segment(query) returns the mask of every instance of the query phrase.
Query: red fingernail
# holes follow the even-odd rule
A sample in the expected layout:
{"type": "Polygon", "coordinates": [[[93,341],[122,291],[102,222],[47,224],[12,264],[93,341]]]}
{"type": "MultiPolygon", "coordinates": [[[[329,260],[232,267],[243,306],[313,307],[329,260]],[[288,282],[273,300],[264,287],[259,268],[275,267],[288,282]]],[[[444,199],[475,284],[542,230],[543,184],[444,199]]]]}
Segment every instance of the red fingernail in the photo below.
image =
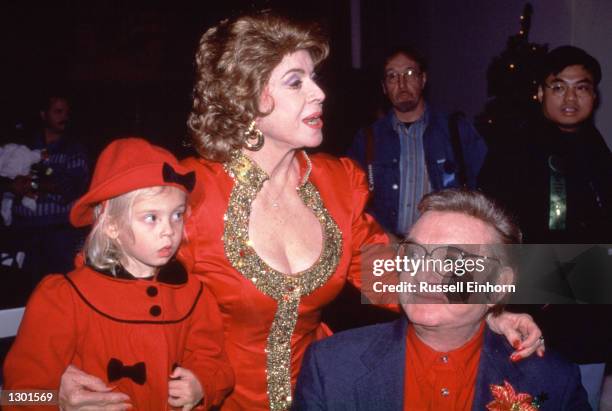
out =
{"type": "Polygon", "coordinates": [[[513,354],[510,358],[511,361],[513,362],[517,362],[521,360],[522,358],[521,356],[517,354],[513,354]]]}
{"type": "Polygon", "coordinates": [[[518,350],[520,346],[520,340],[516,339],[518,340],[515,340],[512,344],[513,348],[516,350],[518,350]]]}
{"type": "Polygon", "coordinates": [[[539,352],[538,350],[537,354],[541,359],[544,355],[544,353],[543,352],[539,352]]]}

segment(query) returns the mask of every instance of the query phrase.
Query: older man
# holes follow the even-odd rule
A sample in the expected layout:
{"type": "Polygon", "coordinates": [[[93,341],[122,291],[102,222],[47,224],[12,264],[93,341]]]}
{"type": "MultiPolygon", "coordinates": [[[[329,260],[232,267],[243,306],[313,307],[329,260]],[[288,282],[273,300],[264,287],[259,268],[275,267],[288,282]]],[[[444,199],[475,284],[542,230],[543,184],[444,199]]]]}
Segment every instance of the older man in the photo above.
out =
{"type": "MultiPolygon", "coordinates": [[[[537,410],[536,405],[543,410],[590,410],[586,395],[580,383],[578,368],[552,353],[547,353],[543,358],[531,357],[518,362],[508,360],[513,348],[487,328],[484,318],[492,304],[401,304],[407,317],[394,322],[367,327],[338,334],[313,345],[305,357],[295,395],[295,410],[461,410],[506,409],[537,410]]],[[[487,245],[519,243],[521,236],[520,231],[498,207],[479,192],[446,190],[426,195],[419,205],[421,216],[410,231],[411,244],[422,246],[426,255],[432,258],[433,249],[445,244],[472,244],[487,245]]],[[[504,262],[500,260],[497,278],[511,275],[504,262]]],[[[481,247],[482,257],[489,257],[487,247],[481,247]]]]}

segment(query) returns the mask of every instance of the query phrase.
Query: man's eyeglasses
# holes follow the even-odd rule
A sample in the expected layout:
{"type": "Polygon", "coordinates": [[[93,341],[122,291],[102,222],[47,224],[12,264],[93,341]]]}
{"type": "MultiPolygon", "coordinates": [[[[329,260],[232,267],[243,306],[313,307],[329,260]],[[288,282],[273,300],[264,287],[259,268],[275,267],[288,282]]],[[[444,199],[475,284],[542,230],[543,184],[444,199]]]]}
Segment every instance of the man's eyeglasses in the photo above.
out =
{"type": "Polygon", "coordinates": [[[390,71],[385,74],[384,78],[387,83],[391,83],[393,84],[399,82],[401,78],[408,81],[412,81],[417,79],[421,73],[418,69],[410,68],[400,73],[394,71],[390,71]]]}
{"type": "Polygon", "coordinates": [[[436,247],[429,252],[425,246],[415,242],[409,241],[404,241],[398,244],[397,256],[401,259],[422,260],[424,271],[432,271],[444,278],[460,277],[467,273],[475,271],[482,273],[486,276],[498,270],[501,266],[501,262],[496,258],[478,255],[466,251],[458,247],[447,245],[436,247]]]}
{"type": "Polygon", "coordinates": [[[573,89],[577,97],[581,98],[586,97],[592,97],[594,89],[592,84],[588,83],[569,84],[565,82],[561,81],[557,81],[550,84],[545,84],[545,87],[551,90],[552,94],[557,97],[561,97],[565,96],[567,92],[570,88],[573,89]]]}

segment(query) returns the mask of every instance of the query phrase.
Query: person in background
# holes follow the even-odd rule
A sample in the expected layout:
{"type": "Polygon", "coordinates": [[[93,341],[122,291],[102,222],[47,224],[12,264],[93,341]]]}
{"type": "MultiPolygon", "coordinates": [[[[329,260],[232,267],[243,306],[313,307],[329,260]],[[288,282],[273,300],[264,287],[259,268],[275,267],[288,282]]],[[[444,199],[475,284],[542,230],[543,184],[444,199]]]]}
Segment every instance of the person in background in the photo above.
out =
{"type": "MultiPolygon", "coordinates": [[[[480,187],[507,207],[516,217],[525,237],[525,242],[535,244],[612,244],[612,155],[602,136],[594,125],[593,119],[599,98],[597,88],[603,76],[599,62],[584,50],[573,46],[561,46],[549,52],[543,62],[537,96],[541,106],[541,115],[528,121],[489,153],[479,179],[480,187]]],[[[552,304],[541,307],[532,307],[530,311],[541,325],[551,346],[581,365],[584,385],[587,389],[593,408],[597,407],[606,362],[612,363],[612,327],[601,327],[599,319],[612,317],[612,305],[597,305],[596,295],[606,294],[608,300],[612,289],[601,291],[607,286],[605,281],[598,282],[597,286],[586,284],[589,294],[571,287],[569,278],[578,279],[593,270],[592,263],[597,259],[593,256],[586,258],[583,265],[577,260],[554,269],[570,300],[592,303],[576,305],[552,304]],[[573,331],[568,333],[568,323],[573,331]]],[[[603,247],[598,258],[609,259],[603,247]]],[[[601,272],[602,279],[609,278],[608,272],[601,272]]]]}
{"type": "Polygon", "coordinates": [[[529,120],[504,143],[500,142],[498,149],[489,153],[479,179],[479,184],[482,189],[502,202],[518,218],[518,222],[525,235],[525,241],[531,243],[612,243],[612,155],[602,136],[594,125],[593,118],[598,100],[597,87],[601,80],[602,72],[598,61],[582,49],[571,46],[562,46],[549,52],[544,61],[537,94],[541,107],[541,115],[529,120]]]}
{"type": "Polygon", "coordinates": [[[391,51],[384,60],[381,81],[383,92],[392,106],[386,116],[358,132],[348,152],[348,156],[356,160],[367,173],[369,188],[373,195],[369,211],[387,232],[404,237],[418,216],[417,205],[424,194],[449,187],[476,187],[477,177],[487,151],[485,142],[470,123],[457,113],[450,116],[436,109],[426,102],[424,94],[427,82],[427,63],[421,53],[412,47],[399,47],[391,51]]]}
{"type": "Polygon", "coordinates": [[[14,246],[25,252],[23,271],[31,275],[33,288],[48,272],[68,272],[74,267],[73,259],[84,238],[83,232],[72,227],[69,222],[69,212],[75,200],[86,191],[90,176],[87,154],[83,145],[67,134],[67,129],[70,118],[70,102],[61,92],[46,96],[40,110],[40,118],[43,129],[28,142],[28,148],[42,151],[42,161],[36,165],[36,173],[25,176],[19,176],[2,184],[4,190],[11,192],[19,199],[25,196],[34,198],[37,204],[33,209],[24,205],[19,201],[13,202],[11,232],[14,239],[14,246]]]}

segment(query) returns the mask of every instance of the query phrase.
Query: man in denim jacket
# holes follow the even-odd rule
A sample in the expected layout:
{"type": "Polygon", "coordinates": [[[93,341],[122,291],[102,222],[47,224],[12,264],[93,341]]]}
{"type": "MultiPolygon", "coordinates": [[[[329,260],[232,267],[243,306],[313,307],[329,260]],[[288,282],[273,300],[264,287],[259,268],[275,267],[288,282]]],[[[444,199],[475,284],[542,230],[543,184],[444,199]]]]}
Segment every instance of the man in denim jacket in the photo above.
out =
{"type": "Polygon", "coordinates": [[[423,94],[427,79],[426,62],[419,52],[409,47],[402,47],[392,51],[385,60],[382,76],[382,89],[392,106],[388,114],[370,126],[358,132],[347,155],[355,160],[366,170],[373,197],[369,211],[387,231],[404,237],[418,216],[416,206],[424,194],[446,188],[464,186],[475,188],[477,177],[487,151],[485,142],[468,122],[458,116],[452,119],[447,115],[435,110],[425,102],[423,94]]]}

